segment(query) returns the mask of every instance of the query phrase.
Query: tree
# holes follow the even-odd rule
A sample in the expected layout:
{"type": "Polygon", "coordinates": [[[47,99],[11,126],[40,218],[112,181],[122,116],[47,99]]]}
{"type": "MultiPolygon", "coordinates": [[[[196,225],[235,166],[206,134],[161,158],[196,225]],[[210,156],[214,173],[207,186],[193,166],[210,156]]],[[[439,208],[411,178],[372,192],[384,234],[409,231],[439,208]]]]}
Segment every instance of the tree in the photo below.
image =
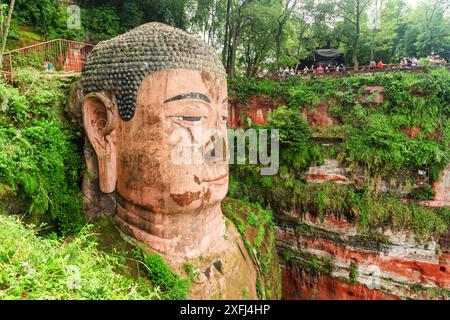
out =
{"type": "Polygon", "coordinates": [[[427,55],[434,51],[434,52],[438,52],[442,50],[448,49],[448,38],[450,33],[447,25],[442,22],[445,21],[444,16],[445,12],[450,8],[450,0],[433,0],[430,6],[425,3],[421,7],[423,10],[424,16],[423,27],[423,32],[418,35],[416,45],[417,51],[423,55],[427,55]],[[445,41],[446,37],[447,41],[445,41]]]}
{"type": "Polygon", "coordinates": [[[190,19],[190,25],[189,32],[195,34],[202,34],[204,41],[220,50],[224,42],[222,38],[223,34],[226,30],[225,26],[227,18],[225,1],[221,0],[197,0],[192,3],[193,16],[190,19]]]}
{"type": "Polygon", "coordinates": [[[242,51],[240,60],[246,68],[247,76],[253,77],[257,75],[264,63],[266,63],[271,54],[273,54],[274,45],[273,38],[266,35],[269,34],[275,34],[277,30],[277,26],[276,19],[278,15],[272,6],[268,5],[262,2],[256,2],[248,6],[244,12],[247,22],[243,32],[242,41],[242,51]]]}
{"type": "Polygon", "coordinates": [[[341,0],[338,5],[338,9],[344,19],[344,22],[349,24],[353,27],[348,28],[349,32],[348,36],[350,40],[351,58],[354,67],[357,71],[359,65],[358,56],[358,51],[360,42],[361,30],[361,26],[363,15],[365,11],[368,7],[372,0],[341,0]]]}
{"type": "Polygon", "coordinates": [[[284,28],[290,17],[299,0],[278,0],[279,4],[283,9],[281,13],[277,18],[277,28],[275,36],[276,48],[275,61],[275,65],[277,71],[279,69],[279,65],[281,48],[281,44],[283,35],[284,28]]]}
{"type": "Polygon", "coordinates": [[[313,0],[302,0],[299,10],[294,11],[291,19],[295,27],[296,39],[295,57],[297,62],[296,69],[300,63],[301,59],[309,58],[313,58],[317,48],[339,48],[341,34],[336,29],[336,5],[334,1],[320,2],[313,0]]]}
{"type": "Polygon", "coordinates": [[[6,44],[8,36],[11,23],[12,16],[14,9],[15,4],[15,0],[11,0],[9,6],[2,4],[1,0],[0,1],[0,34],[1,38],[0,49],[0,70],[2,70],[3,66],[3,55],[5,51],[6,47],[6,44]],[[8,12],[6,18],[4,13],[7,11],[8,12]]]}
{"type": "Polygon", "coordinates": [[[371,18],[371,22],[370,20],[371,25],[370,29],[371,33],[370,54],[370,61],[374,60],[375,47],[376,41],[376,37],[379,31],[381,26],[379,24],[381,21],[381,15],[383,4],[383,0],[375,0],[375,7],[372,13],[371,18]]]}
{"type": "Polygon", "coordinates": [[[225,40],[224,48],[227,50],[224,53],[225,59],[224,63],[226,66],[227,73],[234,77],[235,74],[238,48],[241,44],[244,29],[249,26],[245,26],[248,22],[247,18],[245,14],[245,9],[251,4],[255,2],[255,0],[230,0],[230,2],[227,6],[227,16],[229,13],[228,24],[228,34],[225,40]],[[228,12],[228,5],[230,5],[230,9],[228,12]]]}
{"type": "Polygon", "coordinates": [[[223,64],[227,65],[229,47],[230,27],[230,18],[232,6],[232,0],[227,0],[226,20],[225,29],[224,44],[222,54],[222,60],[223,64]]]}

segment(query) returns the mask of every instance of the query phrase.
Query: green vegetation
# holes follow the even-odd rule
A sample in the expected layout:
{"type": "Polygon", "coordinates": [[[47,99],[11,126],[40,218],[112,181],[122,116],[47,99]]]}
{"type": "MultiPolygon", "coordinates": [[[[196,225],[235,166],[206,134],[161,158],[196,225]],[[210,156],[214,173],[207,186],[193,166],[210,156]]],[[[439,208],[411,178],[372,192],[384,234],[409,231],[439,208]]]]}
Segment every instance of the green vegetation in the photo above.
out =
{"type": "Polygon", "coordinates": [[[441,288],[432,288],[423,286],[421,283],[416,283],[411,286],[412,291],[420,296],[421,299],[439,299],[446,300],[450,299],[450,291],[449,289],[441,288]]]}
{"type": "Polygon", "coordinates": [[[183,300],[188,298],[189,291],[190,285],[190,280],[181,278],[177,274],[173,273],[169,266],[168,267],[161,256],[155,253],[153,253],[148,255],[144,258],[144,262],[146,266],[147,273],[149,278],[152,282],[154,286],[159,287],[163,294],[164,294],[164,298],[171,300],[183,300]]]}
{"type": "Polygon", "coordinates": [[[35,234],[39,231],[36,227],[23,225],[16,216],[5,216],[0,214],[0,299],[25,299],[40,300],[53,299],[57,300],[76,299],[160,299],[162,296],[161,292],[145,283],[136,282],[120,274],[124,267],[116,256],[104,253],[97,249],[95,238],[91,234],[91,228],[87,227],[74,237],[69,240],[58,240],[50,237],[46,238],[40,238],[35,234]]]}
{"type": "Polygon", "coordinates": [[[311,135],[305,122],[296,111],[314,107],[321,101],[327,101],[332,115],[341,122],[339,136],[344,135],[346,142],[333,152],[337,158],[343,159],[347,163],[359,163],[365,166],[372,177],[383,177],[394,174],[403,168],[429,166],[433,174],[433,178],[437,180],[437,173],[448,163],[450,158],[448,147],[450,140],[450,111],[448,107],[450,99],[450,71],[438,70],[426,74],[391,73],[367,77],[353,77],[337,79],[319,79],[307,81],[292,80],[282,83],[243,78],[230,80],[230,92],[244,102],[252,96],[264,95],[281,97],[287,101],[289,109],[279,109],[274,112],[269,127],[280,128],[282,148],[295,152],[295,157],[300,158],[297,162],[307,165],[312,162],[320,162],[323,153],[319,147],[308,153],[304,151],[305,147],[311,148],[309,141],[311,135]],[[380,106],[370,106],[371,96],[363,100],[363,89],[365,85],[379,85],[385,88],[385,103],[380,106]],[[420,134],[413,140],[404,133],[405,128],[410,128],[415,126],[420,127],[420,134]],[[294,145],[296,149],[291,150],[294,145]]]}
{"type": "Polygon", "coordinates": [[[436,191],[435,193],[435,191],[432,187],[427,185],[427,186],[420,187],[413,190],[412,191],[408,196],[409,199],[421,200],[422,201],[426,200],[430,200],[434,199],[436,191]]]}
{"type": "Polygon", "coordinates": [[[183,268],[188,276],[191,282],[198,280],[199,274],[195,269],[193,265],[187,263],[183,265],[183,268]]]}
{"type": "Polygon", "coordinates": [[[238,231],[241,235],[245,245],[250,255],[261,269],[260,278],[260,283],[257,282],[257,292],[259,297],[273,298],[279,295],[277,291],[278,283],[281,279],[278,274],[279,269],[275,244],[275,222],[271,211],[263,209],[259,204],[251,204],[247,202],[226,198],[222,204],[223,211],[226,217],[234,223],[238,231]]]}
{"type": "Polygon", "coordinates": [[[256,289],[257,295],[259,300],[262,300],[264,296],[263,289],[262,281],[260,277],[258,277],[256,283],[256,289]]]}
{"type": "Polygon", "coordinates": [[[291,260],[292,256],[292,251],[291,253],[290,249],[286,248],[283,252],[282,256],[285,261],[288,262],[291,260]]]}
{"type": "Polygon", "coordinates": [[[249,294],[249,289],[246,287],[245,286],[242,290],[242,299],[247,299],[249,294]]]}
{"type": "MultiPolygon", "coordinates": [[[[300,269],[308,270],[314,273],[320,273],[325,274],[332,275],[334,270],[334,266],[333,262],[330,258],[326,257],[320,257],[305,250],[300,249],[295,251],[295,257],[292,257],[289,250],[289,259],[293,261],[300,269]]],[[[285,253],[288,249],[285,249],[285,253]]]]}
{"type": "MultiPolygon", "coordinates": [[[[276,96],[288,102],[288,106],[274,110],[266,127],[280,129],[280,170],[278,176],[261,177],[259,167],[251,165],[233,165],[228,196],[252,202],[257,202],[272,208],[277,213],[294,209],[303,212],[310,212],[319,216],[332,213],[345,216],[359,225],[362,233],[367,234],[381,226],[390,226],[396,229],[411,230],[420,238],[428,238],[445,232],[450,224],[450,214],[448,208],[432,209],[413,204],[404,203],[402,199],[405,195],[394,193],[379,193],[380,179],[392,181],[397,179],[397,183],[407,183],[409,173],[428,167],[431,181],[438,179],[439,173],[450,160],[449,146],[450,142],[450,73],[444,69],[422,74],[392,73],[379,75],[333,79],[292,81],[281,83],[242,78],[230,80],[230,92],[246,102],[252,95],[276,96]],[[369,183],[357,187],[331,184],[306,184],[305,170],[309,165],[320,164],[329,156],[339,159],[349,168],[364,167],[369,183]],[[327,101],[331,113],[340,123],[339,130],[333,129],[344,141],[331,150],[313,139],[310,128],[299,112],[313,109],[321,101],[327,101]],[[364,97],[364,85],[383,85],[385,92],[385,102],[380,105],[373,105],[371,97],[364,97]],[[405,128],[421,127],[417,137],[411,139],[405,132],[405,128]]],[[[430,200],[435,195],[429,186],[412,192],[411,198],[419,200],[430,200]]]]}
{"type": "Polygon", "coordinates": [[[440,235],[445,233],[450,223],[450,210],[446,208],[433,209],[410,203],[404,203],[398,194],[375,194],[366,189],[359,190],[349,186],[336,185],[331,183],[323,184],[306,183],[295,179],[284,179],[277,177],[272,178],[271,188],[256,188],[256,184],[245,175],[245,171],[239,171],[233,182],[241,184],[245,191],[233,194],[234,197],[243,197],[249,201],[263,199],[278,213],[294,209],[304,212],[309,212],[322,217],[326,214],[334,214],[343,216],[359,225],[360,231],[365,234],[384,226],[389,226],[396,230],[411,230],[419,238],[427,239],[433,235],[440,235]]]}
{"type": "Polygon", "coordinates": [[[65,234],[77,231],[85,224],[85,215],[82,209],[82,200],[80,187],[83,167],[82,152],[82,145],[83,141],[79,132],[68,124],[61,120],[62,109],[66,101],[68,83],[29,70],[17,72],[16,87],[0,84],[0,183],[7,186],[8,192],[20,198],[22,202],[28,204],[25,213],[31,217],[35,224],[42,222],[47,222],[59,232],[65,234]]]}
{"type": "MultiPolygon", "coordinates": [[[[126,1],[108,0],[77,0],[70,3],[80,6],[81,28],[67,28],[66,23],[71,14],[67,10],[69,2],[62,0],[44,0],[36,1],[16,0],[16,7],[13,17],[13,27],[8,37],[13,41],[23,36],[18,25],[31,25],[46,39],[63,38],[96,41],[108,39],[146,22],[157,21],[181,28],[201,36],[216,48],[220,48],[223,62],[230,74],[240,73],[242,67],[248,77],[260,74],[262,70],[276,70],[287,67],[296,67],[301,60],[311,62],[318,48],[338,48],[346,65],[369,64],[370,59],[381,60],[385,63],[399,63],[401,58],[414,56],[422,58],[434,52],[442,55],[450,50],[450,42],[448,32],[450,20],[445,13],[447,9],[445,0],[420,1],[416,7],[410,7],[405,0],[387,0],[380,3],[379,24],[372,21],[376,9],[372,1],[343,0],[320,2],[308,0],[297,1],[291,0],[243,1],[221,0],[131,0],[126,1]]],[[[421,65],[429,64],[426,59],[421,59],[421,65]]]]}
{"type": "MultiPolygon", "coordinates": [[[[16,8],[14,14],[16,24],[34,26],[38,32],[48,39],[63,38],[77,40],[84,40],[88,38],[96,41],[106,40],[141,24],[148,21],[159,21],[183,28],[187,28],[187,18],[184,11],[189,3],[185,0],[173,1],[154,0],[150,1],[141,1],[137,0],[122,2],[105,0],[89,1],[80,0],[73,3],[80,6],[81,25],[79,29],[67,28],[67,20],[73,12],[68,11],[69,4],[65,1],[59,0],[43,0],[32,2],[21,0],[16,0],[16,8]]],[[[10,31],[9,39],[14,39],[21,35],[17,28],[10,31]]]]}
{"type": "Polygon", "coordinates": [[[358,268],[356,264],[354,263],[352,263],[350,267],[349,276],[350,281],[354,283],[356,283],[357,282],[359,273],[358,272],[358,268]]]}

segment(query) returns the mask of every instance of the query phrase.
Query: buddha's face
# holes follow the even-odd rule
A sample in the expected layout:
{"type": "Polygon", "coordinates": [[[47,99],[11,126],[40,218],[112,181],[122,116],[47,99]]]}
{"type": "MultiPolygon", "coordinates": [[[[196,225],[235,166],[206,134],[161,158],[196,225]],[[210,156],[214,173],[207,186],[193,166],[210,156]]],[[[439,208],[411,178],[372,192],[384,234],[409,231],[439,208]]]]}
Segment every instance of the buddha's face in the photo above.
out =
{"type": "Polygon", "coordinates": [[[101,190],[107,193],[115,190],[121,201],[149,211],[175,213],[198,210],[219,204],[226,195],[228,188],[227,137],[226,123],[228,115],[227,88],[226,77],[216,78],[205,72],[181,69],[172,69],[154,73],[143,80],[138,91],[136,112],[131,120],[126,122],[119,118],[116,103],[100,93],[88,96],[85,103],[84,114],[86,132],[98,156],[100,183],[101,190]]]}

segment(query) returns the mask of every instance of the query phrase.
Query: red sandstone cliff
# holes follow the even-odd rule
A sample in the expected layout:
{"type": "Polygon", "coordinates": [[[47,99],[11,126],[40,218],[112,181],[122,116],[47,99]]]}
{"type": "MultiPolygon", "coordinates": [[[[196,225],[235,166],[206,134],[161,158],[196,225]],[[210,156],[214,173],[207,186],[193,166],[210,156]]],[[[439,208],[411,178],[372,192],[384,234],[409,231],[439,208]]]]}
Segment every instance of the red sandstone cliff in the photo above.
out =
{"type": "Polygon", "coordinates": [[[429,298],[442,299],[447,298],[450,287],[450,248],[447,243],[439,243],[436,239],[421,243],[415,240],[413,235],[404,232],[396,233],[389,230],[376,235],[359,235],[357,229],[342,218],[328,216],[321,222],[308,214],[302,215],[293,213],[280,218],[281,223],[277,231],[277,242],[279,253],[286,258],[283,267],[283,299],[376,299],[429,298]]]}
{"type": "MultiPolygon", "coordinates": [[[[356,227],[341,217],[327,216],[322,222],[309,214],[294,211],[278,218],[277,245],[280,256],[285,258],[282,264],[282,286],[284,299],[403,299],[407,298],[428,299],[448,299],[450,295],[450,232],[445,236],[425,242],[416,241],[413,235],[406,232],[394,232],[389,229],[374,235],[360,235],[356,227]]],[[[266,124],[270,111],[282,104],[265,97],[252,97],[247,107],[235,101],[231,103],[230,124],[233,128],[242,127],[249,123],[266,124]]],[[[350,172],[336,160],[326,160],[322,166],[310,167],[306,175],[308,183],[317,183],[362,184],[366,178],[361,170],[350,172]]],[[[305,107],[303,113],[307,118],[310,126],[318,128],[336,125],[337,121],[330,115],[327,103],[322,103],[314,108],[305,107]]],[[[435,206],[450,206],[450,166],[442,172],[439,182],[433,184],[436,194],[435,200],[422,202],[422,205],[435,206]]],[[[384,89],[380,87],[364,87],[364,96],[359,97],[368,108],[384,102],[384,89]]],[[[392,184],[387,181],[380,181],[380,191],[395,191],[406,195],[407,189],[402,183],[392,184]]],[[[417,172],[409,172],[416,186],[421,186],[427,183],[426,179],[417,172]]],[[[417,136],[419,128],[405,128],[405,132],[411,138],[417,136]]]]}

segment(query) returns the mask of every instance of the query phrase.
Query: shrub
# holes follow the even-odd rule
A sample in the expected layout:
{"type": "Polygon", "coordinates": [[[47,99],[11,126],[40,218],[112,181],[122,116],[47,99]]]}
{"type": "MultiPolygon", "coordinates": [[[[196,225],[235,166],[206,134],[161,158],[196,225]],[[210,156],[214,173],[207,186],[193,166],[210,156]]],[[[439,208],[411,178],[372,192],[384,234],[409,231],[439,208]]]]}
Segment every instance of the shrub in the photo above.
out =
{"type": "Polygon", "coordinates": [[[28,209],[26,213],[30,214],[36,224],[40,222],[48,222],[60,232],[64,234],[78,231],[86,222],[84,213],[82,209],[81,184],[81,179],[83,167],[81,134],[69,125],[60,120],[60,115],[66,93],[62,83],[54,79],[49,79],[35,72],[17,72],[17,80],[21,87],[22,93],[17,89],[0,83],[0,182],[9,186],[13,192],[27,199],[28,209]]]}
{"type": "Polygon", "coordinates": [[[114,256],[105,254],[98,250],[89,226],[69,241],[57,240],[49,238],[41,238],[35,235],[39,231],[36,227],[23,225],[15,216],[5,216],[0,214],[0,299],[63,300],[69,300],[90,299],[94,300],[129,299],[160,299],[161,295],[158,290],[138,283],[118,273],[124,268],[114,256]]]}
{"type": "Polygon", "coordinates": [[[188,298],[190,283],[189,279],[182,279],[177,275],[173,273],[169,266],[168,267],[161,256],[155,253],[153,253],[146,256],[144,260],[146,267],[148,277],[152,281],[153,285],[160,288],[166,298],[172,300],[183,300],[188,298]]]}
{"type": "Polygon", "coordinates": [[[435,196],[436,193],[434,189],[430,186],[424,186],[414,189],[408,196],[408,198],[418,200],[424,201],[427,200],[433,200],[435,196]]]}

